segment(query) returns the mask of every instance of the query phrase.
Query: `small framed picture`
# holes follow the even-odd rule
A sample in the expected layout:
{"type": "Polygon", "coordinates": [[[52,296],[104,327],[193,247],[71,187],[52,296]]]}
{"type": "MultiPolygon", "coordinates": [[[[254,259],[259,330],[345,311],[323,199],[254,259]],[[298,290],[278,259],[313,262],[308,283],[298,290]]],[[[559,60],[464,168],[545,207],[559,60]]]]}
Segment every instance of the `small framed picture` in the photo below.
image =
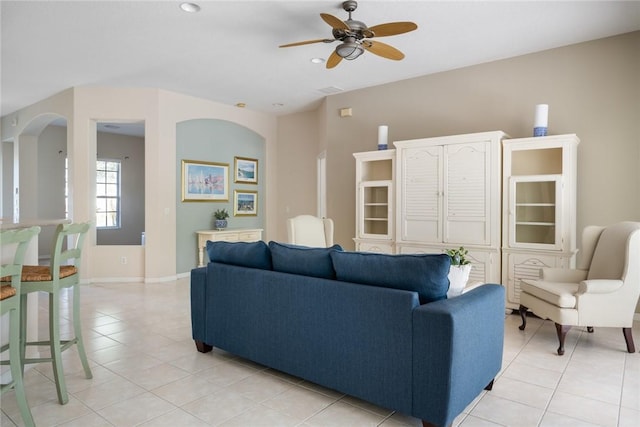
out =
{"type": "Polygon", "coordinates": [[[222,163],[208,162],[189,160],[182,160],[182,202],[211,201],[229,201],[229,163],[222,163]]]}
{"type": "Polygon", "coordinates": [[[258,184],[258,160],[249,158],[238,157],[234,157],[234,182],[239,183],[243,183],[258,184]]]}
{"type": "Polygon", "coordinates": [[[258,195],[257,191],[234,190],[234,216],[256,216],[258,207],[258,195]]]}

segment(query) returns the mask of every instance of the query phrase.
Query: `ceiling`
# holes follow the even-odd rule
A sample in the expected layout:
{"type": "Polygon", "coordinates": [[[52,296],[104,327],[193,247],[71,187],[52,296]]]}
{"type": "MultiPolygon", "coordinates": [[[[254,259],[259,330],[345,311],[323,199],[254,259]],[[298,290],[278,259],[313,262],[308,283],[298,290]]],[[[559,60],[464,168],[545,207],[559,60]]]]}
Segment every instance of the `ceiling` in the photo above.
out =
{"type": "Polygon", "coordinates": [[[418,26],[417,31],[379,39],[405,52],[403,61],[391,61],[367,52],[355,61],[342,61],[334,70],[310,61],[314,57],[327,58],[337,44],[320,43],[280,49],[278,45],[311,39],[331,38],[331,28],[318,16],[322,12],[347,20],[340,1],[196,1],[202,7],[199,13],[183,13],[179,1],[1,1],[1,25],[1,116],[5,115],[71,87],[89,85],[160,88],[231,105],[244,103],[248,109],[275,114],[284,114],[312,109],[329,93],[362,88],[633,31],[640,30],[640,1],[388,1],[362,0],[352,17],[371,26],[392,21],[414,21],[418,26]]]}

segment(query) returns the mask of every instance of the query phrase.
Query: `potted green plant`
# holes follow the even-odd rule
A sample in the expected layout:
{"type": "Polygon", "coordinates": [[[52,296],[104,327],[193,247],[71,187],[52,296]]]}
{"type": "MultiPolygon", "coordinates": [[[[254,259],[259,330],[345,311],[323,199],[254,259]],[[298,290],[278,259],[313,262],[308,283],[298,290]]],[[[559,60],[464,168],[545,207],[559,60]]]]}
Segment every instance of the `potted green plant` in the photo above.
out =
{"type": "Polygon", "coordinates": [[[227,219],[229,216],[229,214],[226,209],[218,209],[213,213],[214,221],[214,225],[215,229],[220,230],[225,229],[227,226],[227,219]]]}
{"type": "Polygon", "coordinates": [[[468,281],[472,265],[466,257],[468,255],[468,251],[462,246],[456,249],[450,249],[446,250],[446,254],[450,256],[451,262],[450,271],[448,276],[450,283],[450,287],[447,296],[450,297],[460,295],[464,289],[468,281]]]}

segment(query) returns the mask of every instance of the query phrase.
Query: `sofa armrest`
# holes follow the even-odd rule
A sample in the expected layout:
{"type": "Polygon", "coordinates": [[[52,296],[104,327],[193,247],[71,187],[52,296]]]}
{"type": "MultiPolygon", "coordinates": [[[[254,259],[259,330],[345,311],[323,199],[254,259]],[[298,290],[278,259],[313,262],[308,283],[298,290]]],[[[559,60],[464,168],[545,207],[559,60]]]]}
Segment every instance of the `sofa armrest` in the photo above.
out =
{"type": "Polygon", "coordinates": [[[503,285],[486,284],[452,299],[442,300],[419,306],[413,313],[413,415],[436,425],[450,425],[455,417],[462,412],[495,377],[501,369],[503,348],[505,313],[505,293],[503,285]]]}
{"type": "Polygon", "coordinates": [[[206,298],[207,276],[207,266],[203,267],[197,268],[191,270],[190,283],[191,314],[192,330],[192,338],[197,341],[205,342],[206,332],[206,298]]]}
{"type": "Polygon", "coordinates": [[[578,283],[586,279],[588,274],[587,270],[574,269],[558,268],[542,268],[540,272],[540,279],[546,281],[550,282],[571,283],[578,283]]]}
{"type": "Polygon", "coordinates": [[[601,294],[612,293],[618,291],[623,285],[623,280],[597,279],[593,279],[591,280],[584,280],[580,282],[578,290],[578,294],[583,294],[587,293],[596,294],[601,294]]]}

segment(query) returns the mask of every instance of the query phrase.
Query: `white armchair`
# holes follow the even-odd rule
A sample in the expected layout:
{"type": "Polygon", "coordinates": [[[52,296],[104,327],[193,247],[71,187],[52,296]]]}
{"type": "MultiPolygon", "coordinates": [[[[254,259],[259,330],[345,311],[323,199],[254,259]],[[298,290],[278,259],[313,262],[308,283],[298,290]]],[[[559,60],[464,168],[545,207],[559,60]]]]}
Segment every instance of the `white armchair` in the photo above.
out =
{"type": "Polygon", "coordinates": [[[521,331],[526,328],[526,313],[528,309],[541,318],[554,320],[559,341],[558,355],[564,354],[564,343],[566,334],[572,326],[587,327],[588,332],[593,332],[593,327],[622,327],[628,353],[635,353],[635,348],[632,335],[633,316],[640,294],[640,222],[623,222],[606,227],[589,226],[584,229],[582,242],[583,248],[580,265],[575,269],[542,268],[539,280],[522,280],[520,299],[521,331]]]}
{"type": "Polygon", "coordinates": [[[314,247],[329,247],[333,245],[333,241],[334,225],[332,219],[320,218],[310,215],[300,215],[287,220],[287,224],[288,242],[292,244],[314,247]]]}

